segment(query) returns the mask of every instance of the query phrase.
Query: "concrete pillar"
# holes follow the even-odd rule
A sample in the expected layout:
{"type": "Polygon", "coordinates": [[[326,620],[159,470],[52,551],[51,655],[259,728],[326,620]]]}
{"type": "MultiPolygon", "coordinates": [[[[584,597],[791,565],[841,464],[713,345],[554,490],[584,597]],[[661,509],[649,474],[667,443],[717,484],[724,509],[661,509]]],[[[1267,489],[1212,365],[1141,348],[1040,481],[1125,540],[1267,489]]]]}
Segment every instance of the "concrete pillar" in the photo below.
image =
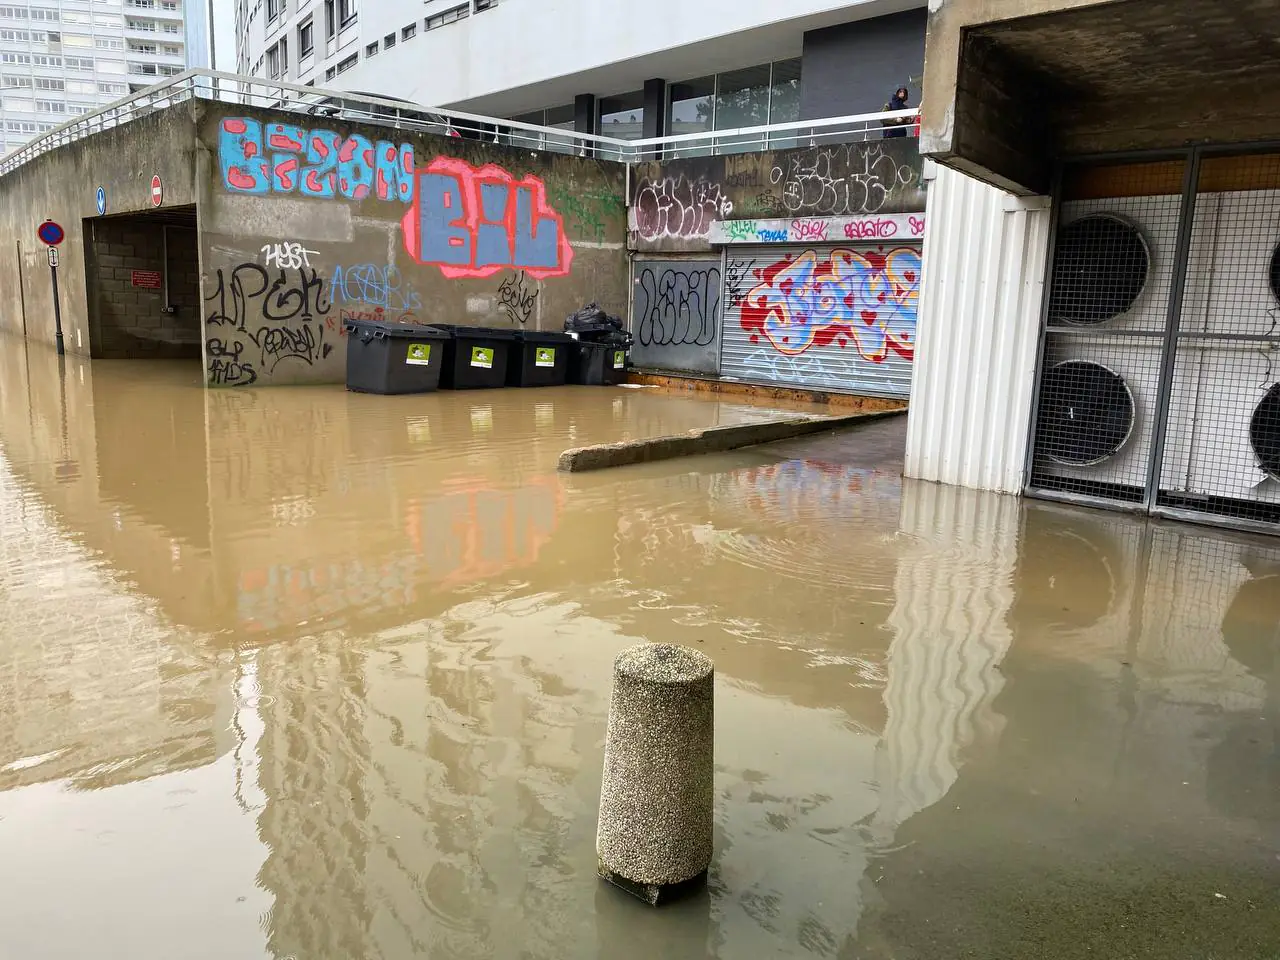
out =
{"type": "Polygon", "coordinates": [[[613,691],[608,723],[597,840],[598,870],[603,878],[655,906],[698,888],[704,882],[712,853],[713,811],[713,662],[691,648],[669,644],[642,644],[623,651],[615,662],[613,691]]]}

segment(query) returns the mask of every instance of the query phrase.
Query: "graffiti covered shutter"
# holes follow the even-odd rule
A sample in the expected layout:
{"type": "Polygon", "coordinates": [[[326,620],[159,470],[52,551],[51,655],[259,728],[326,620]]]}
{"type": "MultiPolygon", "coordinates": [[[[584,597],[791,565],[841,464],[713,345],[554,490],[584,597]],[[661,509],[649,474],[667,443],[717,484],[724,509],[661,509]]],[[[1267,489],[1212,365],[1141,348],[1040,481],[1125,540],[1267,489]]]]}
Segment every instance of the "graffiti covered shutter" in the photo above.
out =
{"type": "Polygon", "coordinates": [[[689,259],[637,260],[633,267],[633,291],[632,330],[635,340],[631,355],[632,364],[641,368],[716,375],[719,371],[722,284],[721,261],[717,259],[689,259]]]}
{"type": "Polygon", "coordinates": [[[767,246],[728,248],[724,276],[724,303],[722,377],[730,379],[897,397],[909,396],[919,293],[921,256],[918,242],[835,246],[767,246]]]}

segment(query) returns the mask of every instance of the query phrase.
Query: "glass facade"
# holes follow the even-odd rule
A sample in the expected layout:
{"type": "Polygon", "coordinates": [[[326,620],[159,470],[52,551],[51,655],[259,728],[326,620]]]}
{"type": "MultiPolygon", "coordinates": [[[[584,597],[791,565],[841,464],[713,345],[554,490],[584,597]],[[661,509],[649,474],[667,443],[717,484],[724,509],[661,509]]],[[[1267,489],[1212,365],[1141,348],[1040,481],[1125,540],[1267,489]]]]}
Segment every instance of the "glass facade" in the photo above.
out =
{"type": "MultiPolygon", "coordinates": [[[[668,133],[672,135],[737,129],[799,120],[801,60],[797,58],[764,64],[669,85],[668,133]]],[[[714,141],[721,152],[733,152],[735,142],[741,142],[743,151],[758,147],[759,137],[718,138],[714,141]]],[[[673,155],[689,156],[711,153],[711,141],[677,150],[673,155]]],[[[782,146],[794,144],[794,136],[779,139],[771,138],[770,145],[782,146]]]]}
{"type": "MultiPolygon", "coordinates": [[[[567,104],[508,117],[509,120],[540,126],[573,131],[575,125],[574,104],[567,104]]],[[[573,149],[572,137],[559,138],[552,134],[532,134],[526,131],[510,131],[499,136],[499,141],[512,145],[563,153],[571,153],[573,149]]]]}

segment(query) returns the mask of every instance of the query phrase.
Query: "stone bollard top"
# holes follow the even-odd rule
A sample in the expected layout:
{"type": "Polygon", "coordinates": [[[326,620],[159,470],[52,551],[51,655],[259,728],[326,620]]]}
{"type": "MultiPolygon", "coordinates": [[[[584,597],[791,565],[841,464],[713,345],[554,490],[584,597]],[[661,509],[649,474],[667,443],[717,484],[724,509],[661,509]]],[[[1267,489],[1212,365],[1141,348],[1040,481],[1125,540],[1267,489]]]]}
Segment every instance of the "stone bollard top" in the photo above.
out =
{"type": "Polygon", "coordinates": [[[675,686],[689,685],[704,679],[714,671],[714,665],[711,659],[700,652],[681,645],[658,643],[646,643],[627,648],[616,658],[615,667],[617,673],[642,682],[675,686]]]}

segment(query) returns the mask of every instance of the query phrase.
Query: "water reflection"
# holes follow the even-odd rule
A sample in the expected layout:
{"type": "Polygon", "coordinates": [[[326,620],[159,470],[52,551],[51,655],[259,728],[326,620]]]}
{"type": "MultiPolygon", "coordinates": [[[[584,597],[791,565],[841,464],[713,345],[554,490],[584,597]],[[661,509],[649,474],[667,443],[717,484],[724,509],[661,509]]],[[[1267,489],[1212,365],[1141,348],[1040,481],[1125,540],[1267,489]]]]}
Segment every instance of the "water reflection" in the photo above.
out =
{"type": "Polygon", "coordinates": [[[1277,763],[1280,551],[1276,544],[900,480],[901,422],[884,422],[855,435],[565,479],[553,467],[566,446],[763,416],[761,409],[642,390],[553,390],[379,399],[322,388],[207,393],[183,364],[82,363],[0,342],[0,797],[0,855],[29,879],[0,909],[0,954],[335,958],[1076,955],[1118,943],[1131,956],[1169,956],[1159,935],[1122,932],[1169,922],[1192,951],[1250,958],[1280,949],[1280,915],[1265,894],[1280,852],[1277,763]],[[651,912],[595,882],[594,819],[612,657],[639,638],[696,644],[718,663],[716,857],[707,894],[668,912],[651,912]],[[85,924],[59,922],[60,884],[88,903],[85,924]]]}

